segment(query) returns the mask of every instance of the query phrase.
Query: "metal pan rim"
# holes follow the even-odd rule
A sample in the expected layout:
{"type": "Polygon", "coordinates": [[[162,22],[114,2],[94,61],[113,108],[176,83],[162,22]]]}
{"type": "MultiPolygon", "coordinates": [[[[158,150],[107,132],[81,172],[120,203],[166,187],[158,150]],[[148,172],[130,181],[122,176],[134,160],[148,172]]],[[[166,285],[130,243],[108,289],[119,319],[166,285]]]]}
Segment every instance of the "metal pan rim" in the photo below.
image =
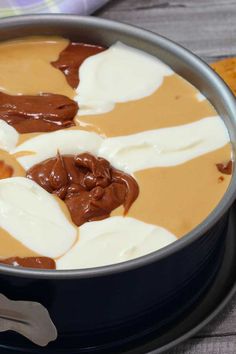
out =
{"type": "MultiPolygon", "coordinates": [[[[70,15],[48,14],[42,14],[40,15],[28,15],[12,17],[1,19],[0,26],[0,30],[4,28],[29,25],[36,22],[41,24],[50,23],[59,23],[62,21],[94,27],[99,27],[107,30],[111,29],[137,38],[143,41],[147,41],[155,45],[160,46],[172,55],[176,55],[187,63],[191,63],[193,70],[206,77],[222,98],[231,113],[231,122],[235,125],[234,132],[236,137],[236,101],[233,95],[227,86],[207,64],[195,55],[186,49],[172,41],[164,37],[140,28],[123,23],[109,20],[92,17],[83,17],[70,15]]],[[[182,238],[168,246],[150,254],[126,262],[94,268],[70,270],[40,270],[25,268],[15,268],[11,266],[0,265],[0,272],[6,274],[19,277],[42,279],[62,279],[85,278],[104,276],[128,271],[159,261],[164,258],[168,257],[186,247],[205,233],[224,215],[234,201],[236,193],[236,170],[234,170],[229,188],[220,202],[210,215],[200,224],[194,229],[182,238]]]]}

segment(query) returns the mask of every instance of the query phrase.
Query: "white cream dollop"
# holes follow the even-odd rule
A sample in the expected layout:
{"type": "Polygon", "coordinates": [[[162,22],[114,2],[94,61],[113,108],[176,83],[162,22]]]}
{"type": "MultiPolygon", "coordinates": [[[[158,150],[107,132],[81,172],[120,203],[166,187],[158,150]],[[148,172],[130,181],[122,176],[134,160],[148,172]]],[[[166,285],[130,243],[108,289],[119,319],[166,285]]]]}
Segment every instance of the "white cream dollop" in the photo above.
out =
{"type": "Polygon", "coordinates": [[[16,145],[18,141],[19,135],[15,128],[6,123],[4,120],[0,119],[0,149],[4,150],[9,152],[10,151],[15,148],[16,145]]]}
{"type": "Polygon", "coordinates": [[[229,135],[222,119],[218,116],[204,118],[195,122],[179,126],[147,131],[130,135],[107,138],[103,138],[95,133],[77,130],[69,131],[59,131],[40,135],[28,140],[17,147],[13,152],[21,152],[28,151],[33,153],[16,158],[26,170],[35,164],[48,158],[56,156],[58,150],[62,154],[78,154],[86,151],[98,156],[103,157],[109,161],[114,167],[130,173],[147,168],[178,165],[222,147],[229,142],[229,135]]]}
{"type": "Polygon", "coordinates": [[[12,153],[25,152],[33,152],[33,154],[26,155],[18,157],[17,159],[22,166],[27,169],[36,164],[48,158],[55,157],[58,151],[62,154],[77,154],[85,152],[89,152],[92,154],[97,155],[99,149],[102,142],[102,137],[95,133],[91,132],[75,130],[62,130],[50,133],[41,134],[26,141],[19,145],[12,153]]]}
{"type": "Polygon", "coordinates": [[[155,251],[168,245],[177,239],[172,233],[161,227],[145,223],[134,218],[128,217],[115,216],[104,220],[86,223],[79,228],[80,234],[79,239],[73,248],[63,256],[56,261],[57,269],[74,269],[96,267],[122,262],[142,256],[155,251]]]}
{"type": "Polygon", "coordinates": [[[103,52],[90,57],[85,60],[80,67],[79,72],[80,82],[76,91],[77,95],[75,98],[79,105],[79,115],[98,114],[110,111],[113,109],[116,103],[140,99],[150,95],[161,86],[164,77],[173,74],[173,71],[166,65],[155,57],[141,50],[131,47],[120,42],[117,42],[108,49],[103,52]]]}
{"type": "Polygon", "coordinates": [[[77,237],[77,228],[73,226],[67,219],[54,197],[43,189],[35,182],[23,177],[15,177],[0,180],[0,226],[28,248],[41,255],[54,258],[62,255],[72,247],[77,237]]]}

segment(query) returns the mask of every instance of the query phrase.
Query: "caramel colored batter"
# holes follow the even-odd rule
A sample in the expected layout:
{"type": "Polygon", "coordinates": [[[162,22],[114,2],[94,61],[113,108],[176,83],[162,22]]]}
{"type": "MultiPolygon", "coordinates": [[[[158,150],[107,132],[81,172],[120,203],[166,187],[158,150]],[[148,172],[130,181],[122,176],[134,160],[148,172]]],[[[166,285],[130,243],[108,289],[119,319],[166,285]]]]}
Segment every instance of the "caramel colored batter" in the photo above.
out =
{"type": "Polygon", "coordinates": [[[13,237],[6,231],[1,228],[0,229],[0,259],[3,258],[3,259],[17,256],[20,257],[38,257],[39,255],[33,251],[29,249],[20,242],[13,237]]]}
{"type": "MultiPolygon", "coordinates": [[[[220,173],[215,162],[227,162],[231,153],[231,147],[229,144],[222,148],[189,161],[184,164],[172,167],[146,169],[135,173],[136,178],[140,189],[139,197],[132,206],[129,212],[129,216],[134,217],[145,222],[161,226],[173,232],[178,238],[190,231],[205,219],[216,206],[223,196],[230,182],[231,176],[220,173]]],[[[111,215],[122,215],[122,211],[120,207],[111,215]]]]}
{"type": "MultiPolygon", "coordinates": [[[[205,219],[217,205],[223,196],[229,184],[231,176],[223,173],[217,168],[216,164],[227,164],[231,157],[231,147],[228,145],[220,149],[191,160],[184,164],[176,166],[148,169],[134,173],[139,187],[139,196],[128,211],[128,216],[134,217],[145,222],[162,226],[180,237],[190,231],[205,219]]],[[[178,75],[174,74],[165,78],[161,87],[152,95],[142,99],[116,105],[114,110],[105,114],[89,116],[79,116],[79,111],[75,121],[78,126],[67,129],[81,129],[96,132],[104,136],[115,136],[133,134],[141,131],[175,126],[194,122],[205,117],[213,116],[217,114],[211,104],[206,100],[199,102],[196,96],[198,91],[178,75]]],[[[68,83],[63,73],[50,63],[57,61],[61,53],[69,44],[68,40],[58,37],[32,37],[13,41],[4,42],[0,44],[0,91],[13,95],[19,94],[30,95],[36,95],[42,93],[51,93],[64,95],[73,99],[75,93],[68,83]]],[[[5,231],[0,228],[0,258],[41,256],[23,246],[5,231]]],[[[25,176],[25,172],[14,157],[0,150],[0,159],[13,168],[15,176],[25,176]]],[[[20,134],[19,143],[39,134],[39,133],[20,134]]],[[[72,221],[65,203],[55,196],[67,217],[72,221]]],[[[111,215],[123,215],[124,208],[120,207],[113,211],[111,215]]]]}
{"type": "Polygon", "coordinates": [[[0,161],[4,161],[5,163],[13,168],[13,172],[12,176],[25,176],[25,171],[21,165],[18,162],[13,155],[11,155],[6,152],[2,150],[0,150],[0,161]]]}
{"type": "Polygon", "coordinates": [[[35,95],[41,93],[52,93],[64,95],[73,98],[74,96],[74,90],[69,86],[63,73],[52,66],[50,62],[57,60],[62,50],[68,45],[69,41],[66,39],[55,37],[29,37],[17,40],[9,41],[0,43],[0,91],[10,94],[16,94],[35,95]]]}
{"type": "Polygon", "coordinates": [[[217,115],[214,109],[207,100],[199,102],[196,97],[198,91],[186,81],[175,74],[165,78],[161,87],[152,95],[142,99],[123,103],[116,104],[115,109],[108,113],[90,116],[80,116],[78,111],[77,124],[82,124],[86,130],[95,131],[100,134],[108,136],[115,136],[133,134],[142,131],[175,126],[190,123],[206,117],[217,115]]]}

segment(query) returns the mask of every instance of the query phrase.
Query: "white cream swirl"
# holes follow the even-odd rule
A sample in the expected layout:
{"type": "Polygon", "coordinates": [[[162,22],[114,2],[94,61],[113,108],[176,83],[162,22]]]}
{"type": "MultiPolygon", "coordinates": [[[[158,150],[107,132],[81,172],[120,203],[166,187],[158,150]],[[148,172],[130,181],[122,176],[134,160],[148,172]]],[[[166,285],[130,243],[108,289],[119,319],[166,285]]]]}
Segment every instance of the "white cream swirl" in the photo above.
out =
{"type": "Polygon", "coordinates": [[[222,147],[229,142],[229,137],[227,129],[220,117],[215,116],[202,119],[193,123],[178,126],[152,130],[130,135],[107,138],[103,138],[95,133],[77,130],[68,131],[64,130],[40,135],[30,139],[18,146],[12,153],[25,152],[31,152],[30,154],[18,157],[16,158],[22,166],[27,169],[39,162],[56,155],[58,150],[62,154],[78,154],[84,152],[89,152],[98,156],[106,158],[113,166],[122,170],[130,173],[147,168],[178,165],[222,147]]]}
{"type": "Polygon", "coordinates": [[[79,240],[72,249],[56,261],[57,269],[73,269],[94,267],[107,265],[122,262],[139,257],[157,250],[173,242],[177,239],[172,233],[161,227],[145,223],[136,219],[129,217],[124,217],[116,216],[103,220],[86,223],[79,228],[80,235],[79,240]]]}
{"type": "Polygon", "coordinates": [[[67,219],[54,197],[42,188],[35,182],[23,177],[14,177],[0,180],[0,226],[7,231],[16,239],[27,247],[40,255],[54,258],[60,256],[70,249],[73,244],[76,240],[77,234],[77,230],[67,219]]]}
{"type": "Polygon", "coordinates": [[[76,91],[77,95],[75,98],[79,105],[78,115],[99,114],[113,110],[116,103],[140,99],[150,95],[161,86],[164,77],[174,73],[168,66],[153,56],[140,50],[126,45],[118,41],[108,49],[101,53],[92,56],[86,59],[80,67],[79,72],[80,83],[76,91]]]}

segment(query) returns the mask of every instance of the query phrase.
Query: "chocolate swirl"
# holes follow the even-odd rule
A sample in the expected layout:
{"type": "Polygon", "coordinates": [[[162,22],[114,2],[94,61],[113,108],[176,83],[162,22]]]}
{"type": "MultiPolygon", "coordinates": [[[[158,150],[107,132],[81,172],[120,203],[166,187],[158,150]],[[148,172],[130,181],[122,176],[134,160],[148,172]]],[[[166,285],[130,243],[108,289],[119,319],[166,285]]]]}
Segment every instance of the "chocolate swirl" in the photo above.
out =
{"type": "Polygon", "coordinates": [[[12,265],[16,267],[26,267],[30,268],[47,269],[56,269],[56,265],[54,260],[50,258],[46,257],[22,257],[24,258],[18,257],[10,257],[12,258],[2,259],[1,258],[0,263],[8,265],[12,265]]]}
{"type": "Polygon", "coordinates": [[[231,160],[226,163],[220,163],[216,164],[217,168],[219,171],[220,172],[224,174],[231,175],[232,173],[233,168],[233,164],[232,160],[231,160]]]}
{"type": "Polygon", "coordinates": [[[20,95],[13,96],[0,92],[0,118],[10,124],[20,133],[45,132],[55,131],[61,129],[67,128],[74,125],[73,119],[77,113],[78,107],[77,103],[65,96],[56,94],[44,93],[38,96],[20,95]]]}
{"type": "Polygon", "coordinates": [[[66,77],[68,83],[72,88],[76,88],[79,83],[79,68],[83,61],[89,57],[93,55],[97,54],[105,50],[103,47],[94,45],[80,43],[76,43],[72,42],[61,52],[59,57],[57,61],[51,63],[54,67],[62,71],[66,77]]]}
{"type": "Polygon", "coordinates": [[[138,196],[139,192],[139,188],[135,179],[131,176],[112,167],[108,161],[102,158],[94,156],[88,153],[84,153],[76,156],[70,155],[58,156],[54,158],[48,159],[32,167],[27,173],[27,177],[33,180],[50,193],[54,193],[65,202],[71,214],[72,219],[75,224],[79,226],[89,221],[100,220],[109,217],[112,210],[122,205],[124,206],[124,213],[127,213],[132,204],[138,196]]]}

